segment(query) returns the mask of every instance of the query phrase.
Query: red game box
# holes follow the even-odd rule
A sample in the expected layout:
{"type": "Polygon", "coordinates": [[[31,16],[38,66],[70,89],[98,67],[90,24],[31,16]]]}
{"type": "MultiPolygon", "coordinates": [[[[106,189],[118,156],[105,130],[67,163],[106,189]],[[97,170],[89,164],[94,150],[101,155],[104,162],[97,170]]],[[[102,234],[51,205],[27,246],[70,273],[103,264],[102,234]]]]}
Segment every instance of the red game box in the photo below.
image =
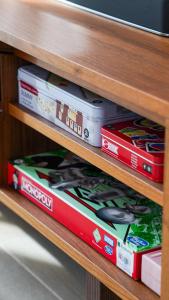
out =
{"type": "Polygon", "coordinates": [[[134,279],[140,279],[142,254],[158,249],[161,245],[161,223],[162,211],[160,206],[113,178],[64,149],[58,149],[55,151],[28,156],[17,159],[11,160],[8,166],[8,183],[12,187],[70,230],[134,279]]]}
{"type": "Polygon", "coordinates": [[[164,155],[164,128],[150,120],[142,118],[137,119],[130,121],[104,126],[101,131],[102,137],[102,150],[111,156],[121,161],[126,164],[133,169],[137,171],[143,175],[156,182],[163,182],[164,155]]]}

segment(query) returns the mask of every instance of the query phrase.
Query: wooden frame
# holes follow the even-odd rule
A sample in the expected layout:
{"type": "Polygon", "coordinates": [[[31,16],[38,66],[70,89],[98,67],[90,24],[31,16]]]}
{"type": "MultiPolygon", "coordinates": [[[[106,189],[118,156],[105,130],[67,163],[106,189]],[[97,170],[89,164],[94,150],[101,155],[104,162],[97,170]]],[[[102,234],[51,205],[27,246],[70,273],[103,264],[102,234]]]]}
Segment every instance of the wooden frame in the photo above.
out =
{"type": "Polygon", "coordinates": [[[87,298],[116,299],[110,292],[111,291],[122,299],[127,300],[156,300],[160,298],[142,284],[134,281],[63,227],[22,197],[6,187],[6,178],[7,160],[12,156],[28,153],[30,151],[36,151],[55,147],[56,143],[66,147],[95,165],[148,197],[163,207],[163,242],[162,287],[161,300],[167,300],[169,292],[169,277],[168,273],[169,261],[169,206],[168,202],[169,194],[168,182],[169,178],[169,123],[168,119],[169,111],[169,69],[167,68],[169,59],[169,39],[156,36],[107,20],[77,10],[60,4],[53,0],[48,1],[28,0],[1,0],[0,5],[1,14],[0,21],[0,47],[1,106],[4,112],[0,114],[0,124],[2,132],[2,139],[0,151],[1,176],[0,201],[7,206],[86,269],[90,274],[87,281],[89,290],[94,292],[87,294],[87,298]],[[14,102],[17,96],[16,70],[19,65],[25,63],[25,61],[35,63],[55,73],[73,81],[101,95],[149,118],[165,126],[166,132],[165,178],[164,185],[152,183],[140,175],[103,154],[99,150],[88,145],[39,117],[22,108],[14,102]],[[35,139],[40,143],[34,143],[35,139]]]}

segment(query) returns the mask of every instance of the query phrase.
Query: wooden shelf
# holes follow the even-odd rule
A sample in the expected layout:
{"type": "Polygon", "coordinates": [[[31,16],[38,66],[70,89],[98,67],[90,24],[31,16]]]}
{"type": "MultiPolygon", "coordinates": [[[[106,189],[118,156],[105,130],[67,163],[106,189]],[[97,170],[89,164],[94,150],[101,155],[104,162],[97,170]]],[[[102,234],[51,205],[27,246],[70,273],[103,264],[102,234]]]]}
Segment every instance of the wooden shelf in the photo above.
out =
{"type": "Polygon", "coordinates": [[[168,82],[169,74],[168,62],[169,58],[169,39],[147,33],[79,10],[62,4],[55,0],[23,0],[0,0],[0,40],[18,49],[22,52],[22,56],[38,64],[42,64],[49,70],[66,78],[90,89],[105,97],[147,116],[151,119],[159,122],[165,125],[165,118],[168,118],[169,104],[169,86],[168,82]]]}
{"type": "MultiPolygon", "coordinates": [[[[163,207],[163,240],[162,263],[162,291],[161,300],[168,300],[169,264],[169,189],[168,185],[169,177],[169,72],[168,64],[169,60],[169,39],[154,35],[96,16],[62,4],[55,0],[0,0],[0,41],[7,44],[1,44],[0,71],[2,84],[0,93],[3,112],[0,121],[2,129],[2,145],[0,153],[1,171],[0,183],[5,182],[6,163],[13,153],[18,154],[17,144],[13,137],[16,135],[16,141],[22,140],[22,150],[24,154],[30,143],[28,137],[38,136],[38,141],[44,140],[44,145],[50,141],[44,136],[65,147],[114,177],[143,194],[163,207]],[[16,96],[16,80],[17,66],[24,63],[24,61],[34,63],[50,71],[91,90],[110,100],[132,110],[165,126],[166,132],[166,144],[164,185],[154,183],[105,154],[45,120],[15,104],[9,104],[16,96]],[[10,118],[8,113],[14,117],[10,118]],[[27,132],[27,136],[22,135],[27,132]]],[[[134,281],[62,226],[48,216],[31,203],[8,188],[0,188],[0,201],[12,210],[81,265],[108,288],[125,300],[156,300],[160,298],[143,285],[134,281]]],[[[33,144],[33,150],[37,146],[33,144]]]]}
{"type": "Polygon", "coordinates": [[[24,108],[18,104],[13,104],[9,103],[9,114],[20,121],[29,126],[33,128],[47,137],[85,159],[96,166],[117,179],[131,187],[162,206],[163,204],[163,185],[161,184],[154,183],[144,177],[133,170],[132,170],[120,162],[112,158],[106,154],[101,152],[100,148],[93,147],[84,142],[62,129],[24,108]]]}
{"type": "Polygon", "coordinates": [[[71,257],[74,260],[114,292],[122,298],[120,299],[129,300],[159,300],[159,297],[142,284],[133,280],[126,274],[116,267],[81,240],[63,226],[54,220],[49,216],[37,207],[32,203],[16,192],[9,188],[0,188],[0,201],[37,230],[49,240],[71,257]]]}

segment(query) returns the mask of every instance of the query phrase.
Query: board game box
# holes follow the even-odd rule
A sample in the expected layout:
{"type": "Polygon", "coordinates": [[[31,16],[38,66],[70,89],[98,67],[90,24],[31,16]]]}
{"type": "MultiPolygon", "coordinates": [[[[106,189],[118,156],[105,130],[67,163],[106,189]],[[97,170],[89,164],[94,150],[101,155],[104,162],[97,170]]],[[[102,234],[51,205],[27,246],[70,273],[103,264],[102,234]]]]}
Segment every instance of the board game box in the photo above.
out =
{"type": "Polygon", "coordinates": [[[35,65],[28,65],[18,69],[19,103],[25,107],[41,116],[86,142],[96,147],[101,147],[101,127],[106,124],[114,123],[120,121],[129,120],[134,118],[136,114],[100,96],[95,94],[84,88],[83,88],[48,71],[35,65]]]}
{"type": "Polygon", "coordinates": [[[121,161],[126,164],[133,169],[137,171],[150,179],[156,182],[163,182],[164,156],[164,152],[165,148],[164,139],[164,128],[158,124],[150,120],[143,118],[136,118],[135,120],[117,123],[108,125],[103,127],[101,131],[102,139],[102,150],[114,158],[121,161]]]}
{"type": "Polygon", "coordinates": [[[61,223],[117,266],[135,279],[140,279],[141,273],[141,261],[143,253],[155,250],[161,246],[161,216],[162,212],[160,206],[149,200],[140,194],[104,173],[88,163],[74,155],[65,149],[61,148],[56,151],[28,156],[11,160],[8,166],[8,184],[38,206],[52,217],[61,223]]]}

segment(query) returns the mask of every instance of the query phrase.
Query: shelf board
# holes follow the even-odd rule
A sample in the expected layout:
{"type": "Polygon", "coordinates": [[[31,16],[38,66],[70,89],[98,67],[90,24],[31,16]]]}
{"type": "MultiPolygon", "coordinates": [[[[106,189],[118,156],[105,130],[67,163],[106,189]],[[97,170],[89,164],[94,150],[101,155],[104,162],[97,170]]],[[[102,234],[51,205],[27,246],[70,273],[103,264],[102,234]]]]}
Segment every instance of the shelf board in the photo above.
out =
{"type": "Polygon", "coordinates": [[[169,86],[168,82],[169,74],[168,62],[169,58],[169,39],[148,33],[80,10],[63,4],[55,0],[26,0],[22,1],[14,0],[0,0],[0,41],[4,42],[21,51],[26,55],[31,56],[34,63],[41,62],[45,64],[46,68],[53,72],[79,84],[109,99],[119,103],[125,106],[164,124],[169,112],[169,86]]]}
{"type": "Polygon", "coordinates": [[[120,162],[112,158],[106,154],[102,152],[99,148],[93,147],[67,132],[48,121],[44,119],[24,108],[18,104],[13,104],[9,103],[9,114],[20,121],[33,128],[55,142],[66,148],[89,162],[94,165],[101,169],[110,175],[116,178],[139,192],[162,206],[163,204],[163,185],[152,182],[120,162]]]}
{"type": "Polygon", "coordinates": [[[0,201],[6,206],[23,219],[54,244],[63,251],[111,290],[124,300],[140,300],[144,299],[149,300],[159,300],[160,298],[144,285],[135,281],[119,269],[116,267],[81,240],[63,226],[57,222],[29,201],[10,188],[5,187],[0,189],[0,201]]]}

